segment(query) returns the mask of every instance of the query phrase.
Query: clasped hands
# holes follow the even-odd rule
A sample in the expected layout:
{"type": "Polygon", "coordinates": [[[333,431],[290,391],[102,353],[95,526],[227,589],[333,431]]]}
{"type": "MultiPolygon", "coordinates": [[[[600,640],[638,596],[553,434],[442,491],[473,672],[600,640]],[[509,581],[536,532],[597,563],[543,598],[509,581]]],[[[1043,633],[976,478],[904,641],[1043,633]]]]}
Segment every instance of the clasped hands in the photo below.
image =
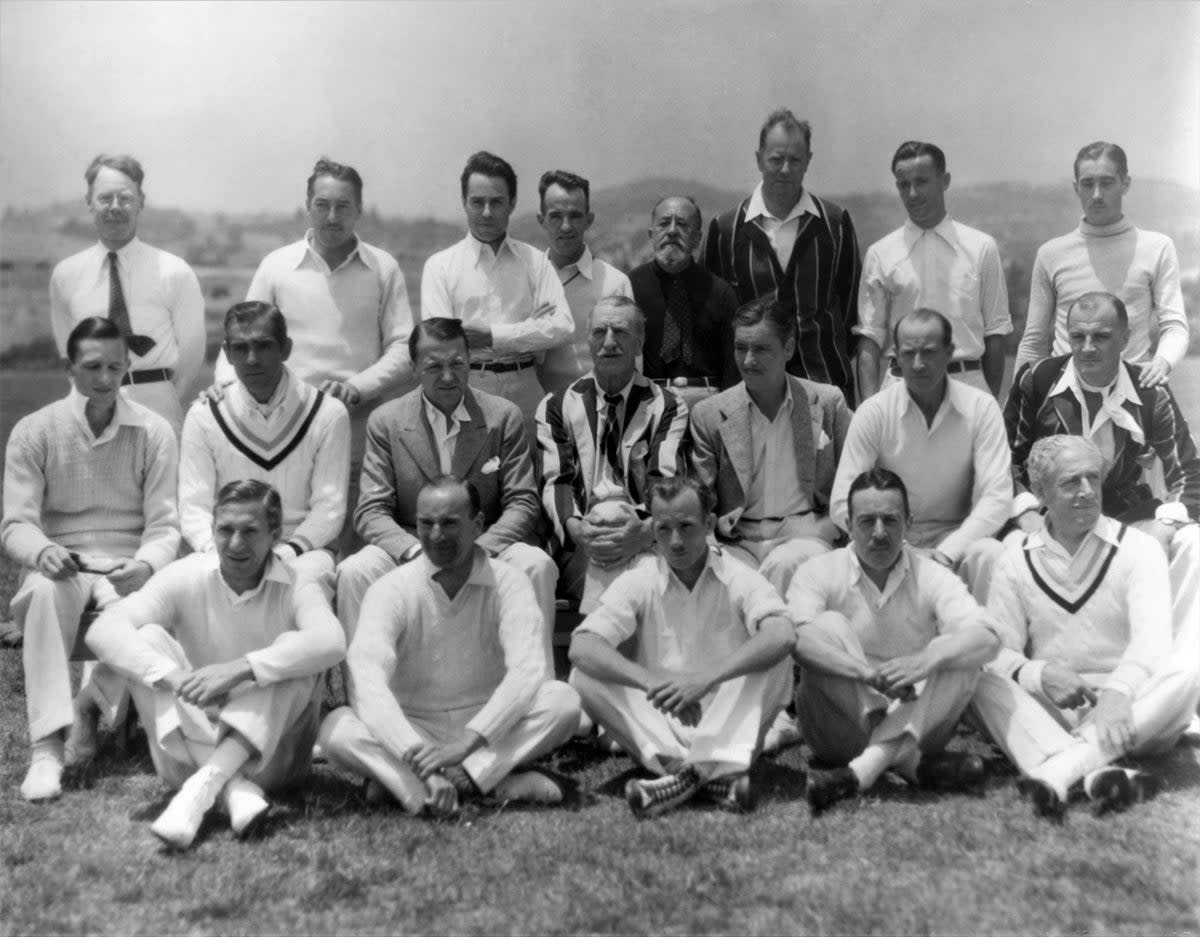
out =
{"type": "MultiPolygon", "coordinates": [[[[37,570],[51,580],[64,580],[72,577],[82,571],[88,571],[69,550],[57,544],[51,544],[43,549],[37,559],[37,570]]],[[[140,589],[154,572],[145,561],[130,559],[123,559],[112,569],[104,574],[119,596],[123,597],[140,589]]]]}
{"type": "Polygon", "coordinates": [[[1077,709],[1084,706],[1092,706],[1091,710],[1071,734],[1078,736],[1088,724],[1095,727],[1102,748],[1115,755],[1122,755],[1136,746],[1136,733],[1133,726],[1131,701],[1128,695],[1118,690],[1098,690],[1081,676],[1062,664],[1047,662],[1041,674],[1042,691],[1055,705],[1067,709],[1077,709]]]}
{"type": "Polygon", "coordinates": [[[236,687],[253,678],[253,671],[245,657],[226,662],[213,664],[189,670],[178,668],[158,682],[184,701],[203,708],[222,704],[236,687]]]}
{"type": "Polygon", "coordinates": [[[699,723],[702,713],[700,702],[714,688],[714,680],[708,675],[702,672],[658,670],[650,673],[644,689],[648,700],[661,712],[675,717],[686,726],[694,727],[699,723]]]}
{"type": "Polygon", "coordinates": [[[621,564],[649,548],[653,538],[647,525],[631,510],[628,517],[620,526],[594,524],[586,517],[580,519],[573,525],[572,537],[591,563],[602,568],[621,564]]]}
{"type": "Polygon", "coordinates": [[[876,666],[864,665],[860,678],[862,682],[891,699],[903,701],[910,701],[916,698],[915,685],[928,678],[935,668],[935,662],[925,651],[914,654],[894,658],[876,666]]]}

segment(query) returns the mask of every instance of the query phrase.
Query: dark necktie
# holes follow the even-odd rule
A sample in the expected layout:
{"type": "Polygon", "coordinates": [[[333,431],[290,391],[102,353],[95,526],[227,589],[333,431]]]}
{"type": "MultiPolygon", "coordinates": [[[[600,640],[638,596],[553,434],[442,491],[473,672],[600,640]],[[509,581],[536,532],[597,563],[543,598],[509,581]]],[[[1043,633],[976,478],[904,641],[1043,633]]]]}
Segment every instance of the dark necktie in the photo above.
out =
{"type": "Polygon", "coordinates": [[[623,397],[619,394],[604,394],[605,408],[605,425],[601,440],[601,448],[613,472],[613,478],[619,481],[623,478],[619,453],[620,449],[621,430],[619,414],[619,408],[623,397]]]}
{"type": "Polygon", "coordinates": [[[143,356],[155,347],[156,342],[147,336],[133,334],[125,298],[119,276],[116,253],[110,251],[108,255],[110,290],[108,318],[116,324],[121,334],[126,340],[128,346],[137,356],[143,356]]]}
{"type": "Polygon", "coordinates": [[[686,289],[681,278],[676,278],[672,281],[667,298],[666,314],[664,319],[663,340],[660,357],[664,364],[669,364],[681,358],[684,365],[689,365],[691,361],[691,324],[690,307],[686,289]]]}

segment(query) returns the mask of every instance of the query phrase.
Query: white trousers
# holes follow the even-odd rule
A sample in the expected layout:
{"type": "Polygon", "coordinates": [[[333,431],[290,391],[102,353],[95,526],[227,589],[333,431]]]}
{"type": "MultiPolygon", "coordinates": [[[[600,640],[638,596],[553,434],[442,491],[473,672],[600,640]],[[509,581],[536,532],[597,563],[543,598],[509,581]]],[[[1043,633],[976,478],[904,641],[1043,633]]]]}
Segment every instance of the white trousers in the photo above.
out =
{"type": "MultiPolygon", "coordinates": [[[[206,710],[180,699],[170,691],[130,681],[128,686],[146,731],[150,753],[158,775],[172,788],[177,788],[208,760],[220,739],[234,730],[252,746],[255,752],[241,772],[243,776],[267,790],[283,788],[307,774],[319,723],[318,677],[314,675],[264,686],[248,683],[235,688],[224,705],[206,710]]],[[[172,669],[192,667],[179,643],[162,627],[151,624],[140,629],[139,633],[172,669]]]]}
{"type": "MultiPolygon", "coordinates": [[[[910,701],[895,700],[856,680],[816,672],[803,666],[795,703],[799,725],[816,758],[832,764],[848,764],[870,745],[892,742],[909,735],[923,754],[940,752],[952,738],[959,718],[971,699],[980,672],[976,669],[954,669],[937,672],[916,687],[917,697],[910,701]]],[[[827,643],[867,664],[867,658],[846,617],[831,611],[820,614],[806,629],[827,643]]]]}
{"type": "MultiPolygon", "coordinates": [[[[556,749],[572,736],[578,724],[580,708],[578,693],[561,681],[547,681],[539,687],[528,713],[500,738],[491,739],[464,760],[462,767],[482,792],[490,791],[516,768],[556,749]]],[[[328,758],[347,771],[379,781],[410,813],[420,813],[426,798],[426,787],[406,761],[384,747],[349,706],[330,712],[320,727],[319,741],[328,758]]],[[[421,714],[410,710],[402,714],[402,722],[396,727],[402,735],[405,750],[430,742],[443,743],[456,739],[481,707],[471,707],[451,713],[421,714]]]]}
{"type": "MultiPolygon", "coordinates": [[[[28,573],[10,604],[16,623],[24,630],[23,655],[27,712],[31,741],[36,742],[72,725],[74,721],[74,706],[69,665],[69,659],[75,645],[81,615],[92,598],[100,609],[118,600],[117,592],[102,574],[80,573],[63,580],[51,580],[34,569],[28,573]]],[[[84,677],[95,678],[96,673],[108,668],[98,667],[84,677]]]]}
{"type": "Polygon", "coordinates": [[[537,439],[535,413],[538,406],[546,393],[537,377],[536,367],[529,367],[521,370],[498,373],[487,370],[471,370],[470,375],[470,385],[474,390],[487,392],[506,399],[516,404],[521,410],[525,417],[524,421],[526,433],[533,451],[537,452],[537,439]]]}
{"type": "MultiPolygon", "coordinates": [[[[338,565],[336,574],[337,612],[349,642],[355,633],[362,604],[369,587],[384,575],[397,567],[389,555],[380,547],[370,544],[345,559],[338,565]]],[[[543,550],[522,542],[511,543],[499,553],[497,558],[525,573],[531,581],[543,621],[543,643],[548,677],[553,675],[552,641],[555,617],[555,591],[559,571],[552,558],[543,550]]]]}
{"type": "MultiPolygon", "coordinates": [[[[786,519],[780,523],[761,526],[754,539],[744,536],[739,541],[719,544],[731,557],[760,572],[776,589],[780,596],[785,598],[792,579],[797,569],[806,561],[830,551],[833,545],[820,533],[819,519],[810,514],[786,519]]],[[[739,528],[739,533],[746,533],[739,528]]]]}
{"type": "Polygon", "coordinates": [[[627,753],[647,769],[661,775],[676,772],[688,764],[705,780],[747,772],[761,749],[764,736],[788,702],[792,687],[792,667],[790,657],[767,670],[724,681],[702,704],[702,715],[698,724],[692,728],[655,708],[640,689],[598,680],[575,668],[569,681],[578,690],[586,713],[612,736],[627,753]]]}

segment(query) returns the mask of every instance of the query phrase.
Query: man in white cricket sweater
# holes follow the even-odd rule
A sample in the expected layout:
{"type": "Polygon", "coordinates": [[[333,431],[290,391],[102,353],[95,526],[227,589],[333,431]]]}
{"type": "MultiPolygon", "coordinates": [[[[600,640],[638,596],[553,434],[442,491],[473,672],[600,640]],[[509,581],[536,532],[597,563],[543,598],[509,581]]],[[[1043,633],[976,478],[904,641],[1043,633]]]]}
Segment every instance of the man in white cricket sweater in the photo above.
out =
{"type": "Polygon", "coordinates": [[[125,398],[119,389],[130,363],[125,340],[116,322],[89,316],[72,328],[66,342],[72,388],[68,396],[23,418],[14,428],[7,444],[0,546],[26,573],[10,607],[25,633],[23,656],[33,762],[20,788],[25,799],[39,801],[60,796],[66,729],[73,728],[71,742],[74,759],[83,760],[95,752],[95,723],[103,702],[120,696],[117,687],[100,690],[105,676],[98,668],[73,704],[69,661],[83,610],[92,601],[103,607],[139,589],[153,573],[174,559],[179,545],[176,487],[177,456],[174,431],[163,417],[125,398]]]}
{"type": "Polygon", "coordinates": [[[186,417],[181,442],[179,478],[179,503],[183,536],[197,553],[213,549],[213,507],[218,489],[235,480],[259,479],[279,491],[283,507],[280,556],[301,571],[318,579],[332,598],[334,564],[328,548],[334,548],[345,521],[350,451],[350,421],[342,401],[297,378],[285,364],[293,348],[284,315],[271,303],[248,301],[232,305],[224,319],[224,352],[238,377],[218,402],[212,395],[195,403],[186,417]]]}
{"type": "MultiPolygon", "coordinates": [[[[987,730],[1023,773],[1018,785],[1039,815],[1061,820],[1074,785],[1080,782],[1096,813],[1125,807],[1153,792],[1153,778],[1113,763],[1124,756],[1168,751],[1186,728],[1200,696],[1195,656],[1172,654],[1171,590],[1166,556],[1150,535],[1102,515],[1102,454],[1093,441],[1077,436],[1056,434],[1033,444],[1027,464],[1032,489],[1046,507],[1045,526],[1013,544],[997,565],[988,603],[1005,645],[979,681],[972,706],[987,730]]],[[[1185,627],[1200,628],[1195,619],[1185,627]]]]}
{"type": "Polygon", "coordinates": [[[331,712],[322,725],[319,741],[331,762],[368,779],[367,800],[396,799],[408,813],[447,816],[457,812],[459,797],[489,794],[499,799],[558,804],[566,793],[558,780],[537,770],[516,770],[567,741],[580,723],[580,696],[567,684],[547,679],[542,648],[542,619],[528,577],[508,563],[490,557],[475,544],[485,524],[478,492],[471,482],[445,475],[424,485],[417,496],[417,529],[422,555],[379,578],[368,590],[348,653],[351,705],[331,712]]]}
{"type": "Polygon", "coordinates": [[[126,678],[146,731],[152,760],[159,777],[178,792],[150,829],[169,847],[185,850],[192,843],[208,810],[220,798],[235,836],[246,835],[270,808],[263,792],[292,785],[306,774],[319,722],[318,675],[343,657],[346,645],[340,626],[318,584],[298,575],[272,551],[281,531],[282,509],[278,493],[263,481],[249,480],[227,484],[217,494],[213,521],[214,551],[190,555],[161,571],[136,595],[107,609],[88,632],[87,641],[99,658],[126,678]]]}

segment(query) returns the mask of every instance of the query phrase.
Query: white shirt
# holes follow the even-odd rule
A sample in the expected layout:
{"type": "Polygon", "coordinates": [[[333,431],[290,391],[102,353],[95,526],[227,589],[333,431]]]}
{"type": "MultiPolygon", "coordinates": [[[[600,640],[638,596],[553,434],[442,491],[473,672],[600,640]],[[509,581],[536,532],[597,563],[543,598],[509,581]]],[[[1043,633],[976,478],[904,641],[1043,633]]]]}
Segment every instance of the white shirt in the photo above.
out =
{"type": "Polygon", "coordinates": [[[1115,458],[1115,446],[1114,425],[1126,430],[1138,444],[1145,441],[1144,430],[1135,417],[1121,406],[1127,402],[1141,408],[1141,399],[1126,368],[1119,366],[1116,379],[1106,388],[1093,388],[1081,379],[1072,358],[1068,360],[1049,397],[1069,391],[1079,402],[1083,436],[1093,441],[1101,449],[1105,470],[1111,467],[1115,458]],[[1092,417],[1085,392],[1099,395],[1100,407],[1092,417]]]}
{"type": "Polygon", "coordinates": [[[990,394],[955,380],[947,380],[945,396],[930,425],[909,394],[905,382],[896,382],[864,401],[852,417],[832,489],[830,516],[839,527],[848,531],[847,495],[852,481],[862,472],[876,466],[898,473],[907,486],[914,523],[909,531],[910,542],[919,547],[936,548],[957,563],[970,543],[996,534],[1009,517],[1012,501],[1011,454],[1000,408],[990,394]]]}
{"type": "Polygon", "coordinates": [[[593,633],[616,647],[636,634],[636,661],[645,667],[680,671],[710,668],[714,662],[728,657],[757,633],[764,619],[775,616],[790,620],[787,609],[778,593],[761,574],[722,552],[710,550],[705,568],[691,590],[682,583],[662,556],[621,574],[601,596],[599,605],[577,628],[575,633],[593,633]]]}
{"type": "Polygon", "coordinates": [[[452,600],[432,577],[437,570],[424,555],[384,575],[368,590],[347,658],[351,681],[351,701],[357,715],[388,750],[401,753],[406,747],[394,728],[404,724],[404,712],[444,718],[459,710],[478,708],[464,726],[494,744],[527,714],[537,691],[546,678],[541,632],[542,620],[530,581],[524,573],[477,550],[469,578],[452,600]]]}
{"type": "Polygon", "coordinates": [[[433,433],[438,452],[441,472],[447,475],[451,474],[451,468],[457,439],[463,422],[470,422],[470,415],[465,405],[465,396],[459,403],[449,418],[422,394],[421,398],[425,414],[433,433]]]}
{"type": "Polygon", "coordinates": [[[195,553],[169,565],[149,580],[140,590],[107,607],[88,631],[87,642],[99,659],[144,685],[152,685],[178,666],[137,633],[145,624],[158,624],[172,632],[193,668],[245,658],[252,669],[256,685],[264,686],[319,673],[337,663],[346,651],[343,631],[317,581],[297,577],[285,562],[270,554],[262,579],[256,587],[238,595],[226,583],[220,571],[217,553],[195,553]]]}
{"type": "MultiPolygon", "coordinates": [[[[413,373],[406,343],[414,323],[404,277],[395,259],[387,252],[358,239],[353,252],[333,271],[311,245],[311,229],[302,240],[274,250],[262,261],[248,289],[246,300],[271,302],[284,314],[293,348],[287,364],[299,379],[318,386],[327,379],[350,383],[365,401],[372,401],[398,388],[413,373]]],[[[225,384],[236,379],[222,348],[215,372],[216,380],[225,384]]]]}
{"type": "Polygon", "coordinates": [[[307,420],[318,392],[310,385],[298,380],[285,368],[280,384],[267,404],[259,404],[239,381],[230,386],[218,407],[226,424],[223,429],[206,401],[196,401],[186,416],[181,440],[179,474],[180,521],[184,537],[196,552],[212,548],[213,507],[217,492],[229,481],[255,478],[270,484],[280,493],[283,511],[282,540],[295,543],[304,551],[325,547],[337,539],[345,521],[349,475],[350,425],[345,405],[326,394],[312,421],[307,420]]]}
{"type": "MultiPolygon", "coordinates": [[[[156,343],[144,357],[130,352],[130,370],[173,369],[172,383],[177,392],[187,392],[200,371],[206,349],[205,304],[199,281],[189,265],[179,257],[150,246],[135,237],[116,252],[118,272],[133,333],[151,338],[156,343]]],[[[50,311],[53,333],[60,352],[65,356],[68,336],[77,323],[90,316],[109,317],[110,277],[107,248],[100,242],[60,262],[52,273],[50,283],[50,311]]]]}
{"type": "Polygon", "coordinates": [[[894,324],[915,308],[931,308],[945,315],[953,327],[954,360],[980,360],[985,349],[985,336],[1008,334],[1012,329],[1004,271],[996,241],[983,232],[954,221],[947,215],[933,229],[922,229],[910,220],[868,248],[864,261],[859,301],[859,325],[852,331],[874,341],[883,352],[890,351],[894,324]]]}
{"type": "Polygon", "coordinates": [[[997,629],[957,575],[905,545],[896,565],[891,569],[881,591],[864,571],[852,545],[816,557],[803,565],[786,592],[788,608],[799,629],[811,623],[821,612],[832,611],[844,614],[870,663],[878,663],[921,651],[936,636],[982,625],[995,633],[997,629]]]}
{"type": "Polygon", "coordinates": [[[460,319],[466,324],[490,327],[493,347],[472,353],[475,361],[520,360],[570,341],[574,331],[574,324],[558,274],[544,253],[523,242],[506,236],[497,252],[468,233],[463,240],[429,257],[424,267],[421,284],[421,318],[444,317],[460,319]],[[534,312],[547,303],[554,309],[534,319],[534,312]]]}
{"type": "Polygon", "coordinates": [[[783,518],[802,514],[812,509],[811,501],[800,488],[792,421],[794,402],[790,382],[787,382],[785,398],[773,420],[768,420],[752,399],[748,399],[750,437],[752,450],[750,483],[746,496],[743,518],[747,520],[760,520],[768,518],[783,518]]]}
{"type": "MultiPolygon", "coordinates": [[[[594,442],[596,457],[592,489],[593,499],[597,501],[611,500],[624,495],[625,486],[614,470],[602,445],[607,430],[608,420],[607,414],[609,405],[605,399],[606,392],[593,377],[596,388],[596,436],[594,442]]],[[[623,431],[625,427],[625,416],[630,390],[637,375],[635,374],[618,393],[621,399],[616,406],[616,419],[618,423],[618,459],[621,455],[623,431]]]]}
{"type": "Polygon", "coordinates": [[[574,338],[569,342],[547,350],[539,373],[543,387],[550,393],[564,388],[593,369],[589,345],[589,319],[592,311],[602,297],[617,295],[633,298],[632,287],[628,277],[616,268],[593,255],[587,245],[577,262],[556,269],[574,322],[574,338]]]}
{"type": "Polygon", "coordinates": [[[807,189],[802,190],[801,197],[784,219],[779,218],[770,212],[765,203],[760,182],[752,194],[746,213],[747,220],[754,222],[765,233],[773,248],[781,267],[787,268],[799,230],[801,217],[807,213],[819,218],[819,213],[813,200],[807,189]]]}
{"type": "Polygon", "coordinates": [[[989,669],[1011,678],[1019,669],[1018,682],[1032,691],[1040,690],[1044,662],[1053,660],[1082,675],[1103,676],[1102,686],[1134,696],[1150,677],[1170,661],[1172,646],[1171,588],[1166,555],[1149,536],[1102,515],[1073,556],[1043,528],[1011,546],[996,565],[988,596],[988,609],[1000,627],[1003,647],[989,669]]]}

